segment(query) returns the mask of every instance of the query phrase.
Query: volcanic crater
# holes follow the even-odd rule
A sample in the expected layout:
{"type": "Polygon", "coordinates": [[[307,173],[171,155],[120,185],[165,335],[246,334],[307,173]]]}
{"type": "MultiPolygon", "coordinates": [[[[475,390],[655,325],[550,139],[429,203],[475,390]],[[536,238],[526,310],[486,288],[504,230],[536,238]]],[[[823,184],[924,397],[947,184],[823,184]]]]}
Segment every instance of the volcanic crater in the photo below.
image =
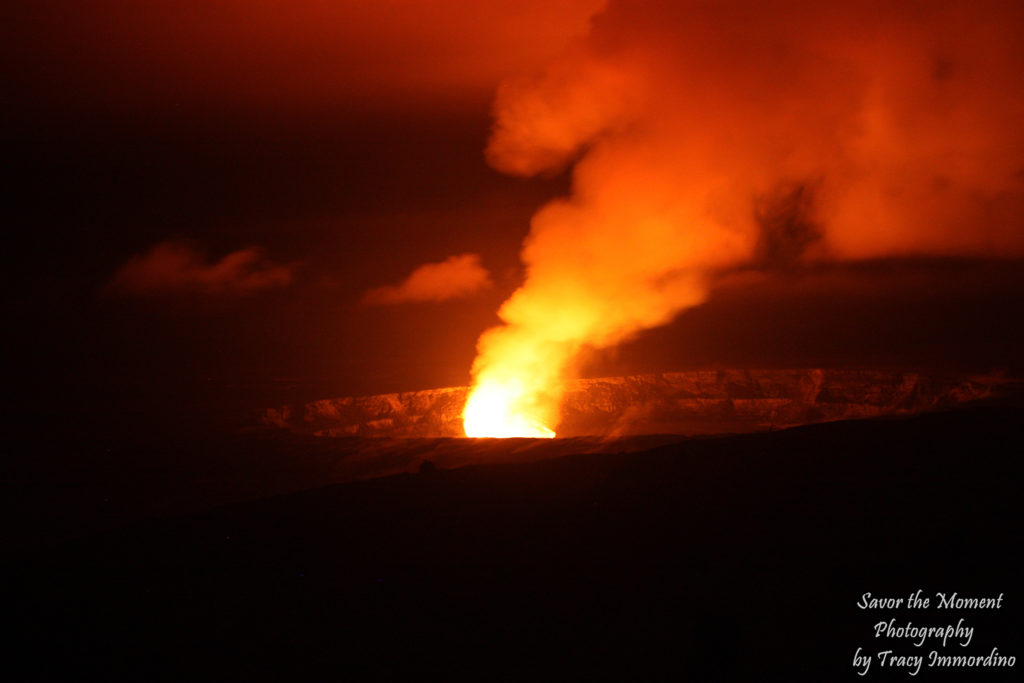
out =
{"type": "MultiPolygon", "coordinates": [[[[660,434],[691,435],[754,432],[836,420],[917,414],[991,396],[1004,381],[998,376],[880,370],[806,368],[802,369],[745,369],[685,371],[575,380],[565,383],[557,432],[560,437],[615,437],[660,434]]],[[[366,396],[334,398],[268,409],[261,414],[262,423],[298,433],[334,437],[431,438],[463,437],[461,414],[469,387],[449,387],[436,389],[366,396]]]]}

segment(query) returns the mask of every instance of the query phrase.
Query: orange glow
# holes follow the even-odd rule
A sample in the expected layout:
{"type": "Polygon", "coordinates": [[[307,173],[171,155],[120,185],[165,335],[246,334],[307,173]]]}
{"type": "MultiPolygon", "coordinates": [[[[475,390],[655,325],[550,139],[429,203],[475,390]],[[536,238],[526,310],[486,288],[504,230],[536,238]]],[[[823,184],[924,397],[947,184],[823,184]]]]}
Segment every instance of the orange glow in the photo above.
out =
{"type": "Polygon", "coordinates": [[[100,0],[70,4],[57,13],[41,7],[28,13],[28,28],[11,38],[19,61],[35,74],[53,74],[52,98],[79,107],[83,95],[125,105],[174,103],[175,109],[214,103],[291,110],[366,99],[404,103],[425,98],[460,97],[491,89],[502,77],[550,58],[571,38],[585,30],[587,18],[601,7],[603,0],[372,0],[245,0],[178,0],[172,3],[140,3],[129,0],[100,0]],[[57,88],[68,81],[85,87],[66,93],[57,88]],[[44,34],[48,40],[29,40],[44,34]]]}

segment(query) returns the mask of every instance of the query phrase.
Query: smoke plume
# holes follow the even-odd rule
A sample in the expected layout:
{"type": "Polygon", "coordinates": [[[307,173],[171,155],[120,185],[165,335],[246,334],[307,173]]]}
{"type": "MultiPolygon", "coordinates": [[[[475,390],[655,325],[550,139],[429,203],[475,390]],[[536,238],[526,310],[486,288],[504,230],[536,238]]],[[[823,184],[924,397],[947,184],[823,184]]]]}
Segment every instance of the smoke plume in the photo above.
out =
{"type": "Polygon", "coordinates": [[[738,269],[776,267],[797,261],[848,260],[910,255],[1022,256],[1024,245],[1024,4],[1009,2],[715,2],[615,1],[593,19],[589,36],[543,70],[504,82],[498,93],[488,157],[494,167],[517,176],[550,173],[572,164],[572,195],[549,203],[536,214],[522,251],[526,281],[498,311],[504,325],[484,332],[473,369],[475,388],[466,409],[466,424],[502,413],[518,434],[538,434],[556,423],[560,380],[570,373],[580,348],[613,346],[703,301],[721,274],[738,269]]]}

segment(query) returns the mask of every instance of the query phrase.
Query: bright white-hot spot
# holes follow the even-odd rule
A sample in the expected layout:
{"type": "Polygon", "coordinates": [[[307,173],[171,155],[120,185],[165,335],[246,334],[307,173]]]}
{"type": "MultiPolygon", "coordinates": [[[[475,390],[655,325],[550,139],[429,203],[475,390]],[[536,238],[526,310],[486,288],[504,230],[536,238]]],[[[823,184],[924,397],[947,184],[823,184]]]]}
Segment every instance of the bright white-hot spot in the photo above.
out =
{"type": "Polygon", "coordinates": [[[463,414],[464,430],[467,437],[476,438],[482,437],[503,438],[523,437],[528,438],[553,438],[555,433],[534,416],[523,403],[530,399],[521,383],[510,381],[505,382],[494,381],[478,384],[469,395],[463,414]]]}

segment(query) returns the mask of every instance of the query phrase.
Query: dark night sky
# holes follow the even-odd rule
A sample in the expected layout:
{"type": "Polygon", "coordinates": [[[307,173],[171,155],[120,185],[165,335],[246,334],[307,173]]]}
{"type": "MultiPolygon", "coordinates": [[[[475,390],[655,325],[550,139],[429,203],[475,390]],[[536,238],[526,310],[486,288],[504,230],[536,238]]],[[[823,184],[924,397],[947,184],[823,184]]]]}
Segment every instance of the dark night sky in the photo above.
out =
{"type": "MultiPolygon", "coordinates": [[[[517,252],[536,208],[568,190],[567,174],[525,180],[500,174],[484,161],[494,92],[500,79],[557,50],[566,36],[584,31],[587,3],[560,11],[541,9],[542,3],[497,3],[477,15],[457,7],[425,27],[408,3],[384,3],[378,13],[341,3],[335,12],[314,3],[196,3],[88,3],[26,2],[13,12],[3,57],[7,74],[4,144],[14,177],[6,224],[11,260],[7,293],[17,392],[34,408],[59,396],[96,410],[150,402],[193,404],[227,398],[253,407],[286,399],[281,379],[299,383],[301,398],[417,389],[467,383],[478,333],[496,321],[495,308],[522,281],[517,252]],[[290,285],[243,293],[184,293],[132,298],[106,287],[128,258],[172,238],[186,241],[215,260],[243,247],[261,246],[270,261],[296,265],[290,285]],[[399,280],[418,265],[466,252],[478,253],[496,283],[489,291],[451,301],[368,308],[359,299],[367,289],[399,280]]],[[[1018,261],[906,259],[775,272],[718,288],[709,302],[615,350],[593,355],[593,374],[706,367],[835,364],[1019,369],[1024,340],[1024,286],[1018,261]]]]}

